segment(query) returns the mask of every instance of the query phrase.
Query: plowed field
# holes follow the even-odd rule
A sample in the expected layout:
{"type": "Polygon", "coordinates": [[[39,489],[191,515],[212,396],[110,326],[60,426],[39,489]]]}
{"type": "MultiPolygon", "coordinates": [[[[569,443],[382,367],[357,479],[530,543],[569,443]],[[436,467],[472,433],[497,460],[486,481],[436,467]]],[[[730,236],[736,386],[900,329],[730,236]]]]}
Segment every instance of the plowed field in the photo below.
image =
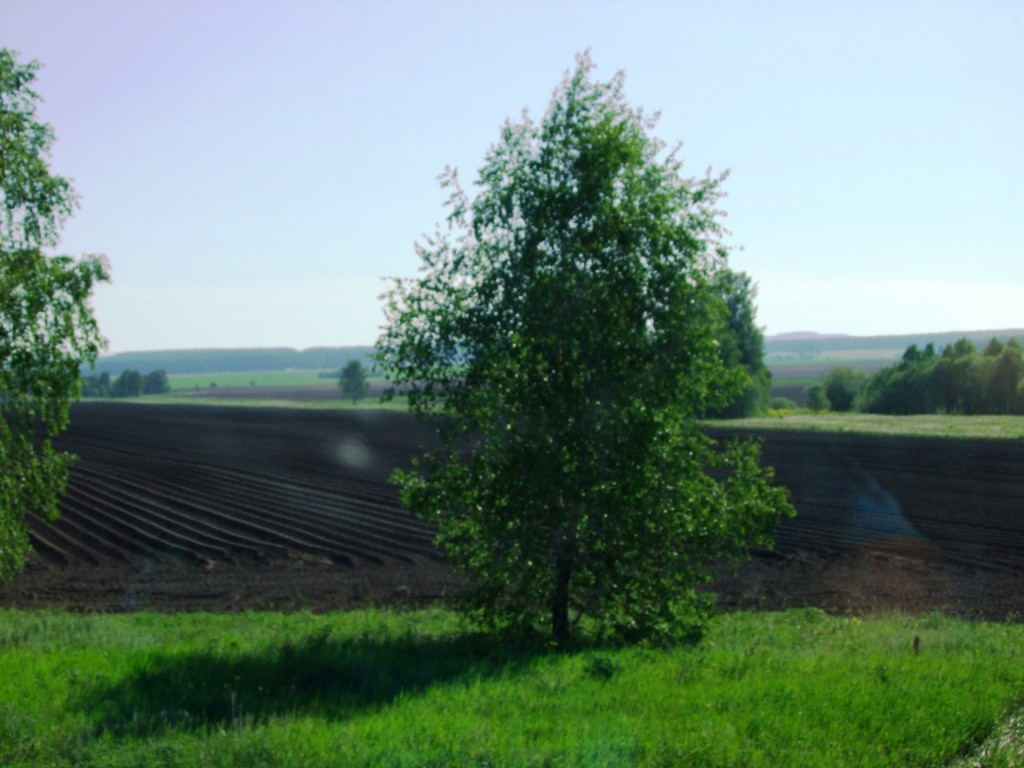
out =
{"type": "MultiPolygon", "coordinates": [[[[387,476],[429,442],[429,436],[407,415],[380,411],[313,411],[288,409],[83,403],[74,407],[71,427],[59,445],[80,455],[58,523],[32,522],[35,551],[25,572],[0,589],[0,605],[60,605],[75,609],[128,610],[145,607],[159,610],[328,609],[373,604],[421,605],[455,593],[459,582],[431,543],[432,531],[402,510],[387,476]]],[[[938,609],[999,618],[1024,611],[1024,449],[1022,441],[960,441],[776,432],[762,434],[765,462],[775,466],[778,481],[790,488],[799,516],[779,526],[776,552],[760,552],[736,574],[723,571],[715,585],[723,605],[773,608],[812,604],[835,610],[938,609]]]]}

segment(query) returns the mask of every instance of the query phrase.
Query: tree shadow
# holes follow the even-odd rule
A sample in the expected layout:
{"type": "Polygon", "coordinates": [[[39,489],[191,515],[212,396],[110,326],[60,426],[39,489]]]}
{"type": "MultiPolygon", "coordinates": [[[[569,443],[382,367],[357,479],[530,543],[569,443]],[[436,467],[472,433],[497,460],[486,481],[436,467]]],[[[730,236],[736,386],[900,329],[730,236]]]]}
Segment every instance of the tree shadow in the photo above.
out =
{"type": "Polygon", "coordinates": [[[511,647],[490,635],[462,635],[451,638],[404,637],[392,639],[337,639],[325,631],[304,636],[300,641],[274,645],[258,651],[234,652],[221,649],[179,653],[169,652],[146,657],[129,676],[112,682],[100,681],[87,686],[72,700],[72,707],[86,715],[98,733],[134,738],[152,736],[169,730],[190,731],[247,726],[262,723],[275,716],[310,715],[338,721],[387,705],[401,696],[422,693],[432,686],[488,678],[524,667],[541,649],[530,646],[511,647]]]}

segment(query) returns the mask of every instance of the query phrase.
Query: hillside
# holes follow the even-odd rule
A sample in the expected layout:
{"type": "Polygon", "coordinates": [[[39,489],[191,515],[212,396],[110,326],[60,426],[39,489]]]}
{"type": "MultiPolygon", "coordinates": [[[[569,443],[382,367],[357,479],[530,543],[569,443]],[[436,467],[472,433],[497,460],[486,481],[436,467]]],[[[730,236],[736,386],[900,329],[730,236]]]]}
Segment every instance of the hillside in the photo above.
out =
{"type": "Polygon", "coordinates": [[[952,331],[897,335],[869,336],[849,336],[837,334],[789,333],[765,337],[765,359],[769,365],[797,361],[808,362],[818,360],[840,361],[846,359],[878,362],[880,367],[899,358],[910,345],[924,346],[932,342],[938,350],[965,337],[981,347],[995,336],[1004,341],[1014,337],[1024,340],[1024,329],[1004,329],[976,331],[952,331]]]}
{"type": "Polygon", "coordinates": [[[338,370],[353,359],[359,359],[369,366],[374,347],[368,346],[348,347],[317,347],[300,350],[288,348],[204,349],[125,352],[98,358],[95,368],[95,374],[107,373],[114,377],[129,369],[145,372],[162,369],[169,374],[193,374],[299,370],[338,370]]]}

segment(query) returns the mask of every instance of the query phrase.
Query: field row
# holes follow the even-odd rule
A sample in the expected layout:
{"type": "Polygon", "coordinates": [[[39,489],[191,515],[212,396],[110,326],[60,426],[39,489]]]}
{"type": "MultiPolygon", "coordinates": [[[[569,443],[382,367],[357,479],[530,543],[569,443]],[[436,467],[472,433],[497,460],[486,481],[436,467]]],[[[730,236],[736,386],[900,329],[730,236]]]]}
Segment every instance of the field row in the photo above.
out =
{"type": "MultiPolygon", "coordinates": [[[[202,406],[153,406],[107,402],[78,404],[61,446],[80,455],[58,523],[32,525],[36,553],[29,571],[10,585],[9,598],[19,604],[121,604],[141,589],[154,600],[162,582],[175,606],[187,605],[198,589],[209,593],[199,605],[270,604],[362,604],[361,594],[386,600],[396,591],[425,600],[450,588],[452,575],[431,543],[433,531],[403,510],[388,476],[429,443],[429,435],[406,414],[383,411],[330,411],[202,406]],[[261,599],[257,588],[275,597],[261,599]]],[[[774,593],[773,604],[872,605],[878,591],[891,591],[890,605],[913,599],[921,606],[969,607],[984,601],[996,616],[1024,609],[1024,440],[961,440],[781,431],[749,433],[762,442],[763,461],[775,468],[777,482],[789,488],[798,517],[784,522],[776,532],[777,555],[756,557],[746,583],[735,586],[734,603],[754,593],[774,593]]],[[[719,429],[714,436],[727,439],[738,433],[719,429]]]]}
{"type": "MultiPolygon", "coordinates": [[[[81,457],[74,469],[60,520],[55,525],[33,524],[32,535],[40,559],[59,567],[94,565],[167,555],[189,562],[264,562],[308,558],[351,567],[440,557],[431,544],[432,531],[399,507],[396,490],[386,482],[389,471],[411,452],[379,431],[356,415],[346,429],[331,429],[317,414],[289,412],[286,420],[271,411],[88,404],[76,406],[74,426],[60,443],[81,457]]],[[[387,422],[389,413],[376,418],[387,422]]]]}

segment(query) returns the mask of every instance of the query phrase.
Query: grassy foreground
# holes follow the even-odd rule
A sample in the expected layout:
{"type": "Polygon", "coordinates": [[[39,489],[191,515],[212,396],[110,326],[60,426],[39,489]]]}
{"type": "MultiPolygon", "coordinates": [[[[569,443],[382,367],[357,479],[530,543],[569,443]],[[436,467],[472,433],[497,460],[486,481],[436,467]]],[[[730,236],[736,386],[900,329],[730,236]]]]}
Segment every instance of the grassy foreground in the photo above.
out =
{"type": "MultiPolygon", "coordinates": [[[[816,610],[720,616],[701,645],[672,649],[592,649],[566,655],[507,650],[464,629],[454,614],[435,610],[411,613],[183,615],[80,615],[0,611],[0,765],[17,766],[913,766],[946,765],[977,748],[1024,703],[1024,627],[1020,625],[975,623],[939,617],[834,618],[816,610]]],[[[1003,752],[985,765],[1017,764],[1003,752]]]]}

